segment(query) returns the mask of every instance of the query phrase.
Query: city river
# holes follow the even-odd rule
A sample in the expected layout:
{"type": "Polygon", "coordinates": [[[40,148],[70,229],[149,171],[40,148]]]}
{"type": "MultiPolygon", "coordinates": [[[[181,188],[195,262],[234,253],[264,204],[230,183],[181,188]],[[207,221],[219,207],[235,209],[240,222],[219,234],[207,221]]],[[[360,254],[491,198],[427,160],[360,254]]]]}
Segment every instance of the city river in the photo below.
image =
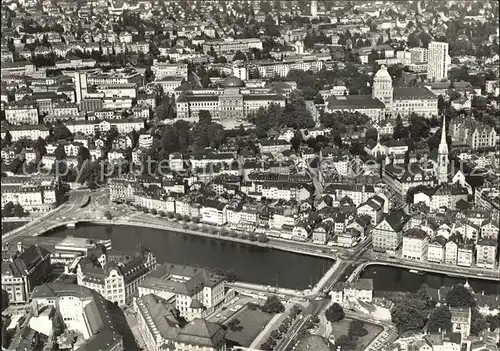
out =
{"type": "MultiPolygon", "coordinates": [[[[452,286],[459,283],[465,283],[465,278],[449,277],[445,275],[430,273],[421,274],[411,273],[408,269],[385,266],[379,266],[373,265],[368,267],[361,273],[361,278],[370,278],[374,280],[374,291],[403,291],[416,292],[424,283],[433,288],[438,288],[442,286],[452,286]]],[[[477,293],[491,294],[500,295],[500,285],[497,281],[493,281],[473,279],[469,279],[468,281],[473,290],[477,293]]]]}
{"type": "Polygon", "coordinates": [[[307,289],[309,285],[314,286],[332,265],[333,261],[328,259],[292,253],[274,249],[261,248],[248,244],[244,244],[192,235],[155,229],[121,226],[79,225],[76,229],[59,228],[47,234],[54,237],[62,237],[69,235],[94,239],[111,239],[114,250],[134,250],[140,244],[149,249],[154,253],[159,263],[167,262],[171,263],[200,266],[234,271],[237,280],[251,283],[276,286],[293,289],[307,289]]]}

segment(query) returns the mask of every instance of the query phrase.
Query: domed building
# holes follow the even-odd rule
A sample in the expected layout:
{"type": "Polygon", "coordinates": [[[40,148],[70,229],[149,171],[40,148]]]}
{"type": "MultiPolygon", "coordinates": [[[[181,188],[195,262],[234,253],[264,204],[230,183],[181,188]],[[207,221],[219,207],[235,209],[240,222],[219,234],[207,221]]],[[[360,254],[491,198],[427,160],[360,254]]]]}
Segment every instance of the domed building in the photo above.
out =
{"type": "Polygon", "coordinates": [[[225,88],[240,88],[245,86],[245,83],[239,78],[234,76],[230,76],[223,79],[222,84],[225,88]]]}
{"type": "Polygon", "coordinates": [[[387,113],[392,113],[393,96],[393,92],[392,79],[385,65],[382,65],[380,69],[376,73],[373,80],[372,97],[377,99],[384,103],[387,113]]]}

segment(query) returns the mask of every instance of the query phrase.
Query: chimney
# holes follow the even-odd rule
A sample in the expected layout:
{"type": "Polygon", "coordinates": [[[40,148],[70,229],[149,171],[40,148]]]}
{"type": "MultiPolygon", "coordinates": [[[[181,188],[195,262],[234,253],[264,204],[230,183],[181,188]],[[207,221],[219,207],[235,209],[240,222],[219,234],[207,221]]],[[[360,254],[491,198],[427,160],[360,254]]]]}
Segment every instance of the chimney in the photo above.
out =
{"type": "Polygon", "coordinates": [[[24,251],[23,243],[21,242],[17,242],[17,250],[21,255],[24,251]]]}

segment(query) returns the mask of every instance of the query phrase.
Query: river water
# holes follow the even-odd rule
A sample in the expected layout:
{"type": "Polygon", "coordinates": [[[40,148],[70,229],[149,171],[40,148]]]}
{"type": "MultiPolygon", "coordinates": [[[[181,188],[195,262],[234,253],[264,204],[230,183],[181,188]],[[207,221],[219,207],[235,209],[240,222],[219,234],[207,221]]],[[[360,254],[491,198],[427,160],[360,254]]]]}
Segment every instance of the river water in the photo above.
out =
{"type": "MultiPolygon", "coordinates": [[[[373,265],[366,268],[361,274],[361,278],[369,278],[373,279],[374,291],[401,291],[416,292],[424,283],[433,288],[438,288],[442,286],[453,286],[457,284],[466,282],[466,278],[450,277],[444,275],[431,273],[419,274],[409,272],[407,269],[384,266],[379,266],[373,265]]],[[[500,295],[500,281],[495,281],[472,279],[467,280],[474,292],[479,293],[500,295]]]]}
{"type": "Polygon", "coordinates": [[[315,285],[333,264],[333,260],[287,252],[274,249],[263,248],[252,245],[220,240],[194,235],[154,229],[122,226],[79,225],[74,229],[58,228],[47,235],[58,237],[63,237],[67,235],[97,239],[111,239],[113,248],[123,250],[134,250],[139,243],[153,252],[159,264],[166,262],[179,264],[194,265],[211,268],[220,268],[226,271],[232,269],[238,280],[250,283],[277,286],[292,289],[307,289],[309,285],[315,285]]]}
{"type": "MultiPolygon", "coordinates": [[[[95,239],[111,239],[114,248],[122,250],[133,250],[140,244],[149,249],[155,254],[159,263],[165,262],[206,267],[216,269],[233,270],[238,280],[251,283],[276,286],[292,289],[306,289],[310,284],[315,285],[334,262],[328,259],[292,253],[274,249],[263,248],[251,245],[156,229],[121,226],[89,225],[80,224],[76,229],[59,228],[47,234],[56,237],[62,237],[70,235],[95,239]]],[[[428,273],[422,275],[411,273],[406,269],[386,266],[370,266],[361,273],[361,278],[372,278],[374,282],[374,290],[379,291],[405,291],[416,292],[423,283],[435,288],[443,286],[452,286],[466,280],[438,274],[428,273]]],[[[496,281],[469,279],[469,283],[477,293],[494,294],[500,294],[500,283],[496,281]]]]}

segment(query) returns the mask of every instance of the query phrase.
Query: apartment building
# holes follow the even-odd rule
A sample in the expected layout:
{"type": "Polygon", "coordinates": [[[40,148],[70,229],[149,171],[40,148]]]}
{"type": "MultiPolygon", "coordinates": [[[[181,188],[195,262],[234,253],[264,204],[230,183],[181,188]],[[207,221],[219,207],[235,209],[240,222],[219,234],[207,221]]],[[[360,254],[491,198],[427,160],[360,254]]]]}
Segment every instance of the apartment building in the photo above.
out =
{"type": "Polygon", "coordinates": [[[216,200],[205,199],[200,210],[201,217],[201,221],[204,223],[221,226],[227,223],[227,204],[216,200]]]}
{"type": "Polygon", "coordinates": [[[497,248],[497,244],[496,240],[488,238],[483,238],[478,241],[476,245],[476,260],[475,262],[477,267],[481,267],[490,269],[494,269],[497,264],[496,260],[497,248]]]}
{"type": "Polygon", "coordinates": [[[14,184],[10,185],[6,184],[2,184],[1,204],[2,208],[9,202],[16,204],[18,203],[26,210],[33,212],[49,212],[54,206],[56,201],[55,190],[56,190],[54,185],[37,185],[28,182],[24,184],[14,184]]]}
{"type": "Polygon", "coordinates": [[[8,103],[5,107],[5,118],[8,123],[15,125],[24,125],[26,124],[31,125],[35,125],[39,123],[38,106],[34,103],[30,103],[22,100],[18,102],[12,102],[8,103]]]}
{"type": "Polygon", "coordinates": [[[410,218],[401,210],[391,212],[383,218],[381,222],[372,230],[372,237],[373,247],[376,249],[391,252],[395,252],[402,243],[403,231],[410,218]]]}
{"type": "Polygon", "coordinates": [[[2,125],[2,129],[9,132],[11,136],[11,140],[14,142],[23,139],[27,139],[36,140],[40,138],[44,139],[49,136],[50,130],[46,125],[42,124],[40,125],[11,125],[4,128],[2,125]]]}
{"type": "Polygon", "coordinates": [[[139,331],[145,343],[144,347],[148,350],[155,351],[163,350],[167,347],[173,350],[193,351],[197,350],[212,351],[226,351],[225,330],[222,326],[203,319],[195,319],[186,325],[184,320],[178,316],[173,304],[162,298],[151,294],[146,294],[134,300],[134,309],[137,315],[139,331]]]}
{"type": "Polygon", "coordinates": [[[218,55],[224,54],[231,53],[238,51],[246,52],[253,48],[257,49],[262,50],[262,39],[258,38],[235,39],[231,38],[227,38],[223,40],[219,40],[207,41],[203,44],[203,53],[209,53],[213,50],[218,55]]]}
{"type": "Polygon", "coordinates": [[[448,74],[449,58],[448,54],[449,44],[442,42],[431,41],[429,44],[428,53],[427,74],[427,78],[432,81],[432,80],[439,81],[447,78],[448,74]]]}
{"type": "Polygon", "coordinates": [[[129,133],[133,131],[138,131],[144,128],[144,119],[127,119],[117,120],[115,119],[113,120],[94,121],[80,120],[68,122],[65,122],[66,127],[74,134],[79,133],[86,135],[94,135],[98,131],[101,133],[105,133],[112,128],[116,128],[119,133],[129,133]]]}
{"type": "Polygon", "coordinates": [[[445,249],[446,239],[441,236],[437,236],[435,237],[429,241],[427,249],[427,260],[431,262],[435,262],[440,263],[444,261],[445,257],[445,249]]]}
{"type": "Polygon", "coordinates": [[[52,273],[52,269],[50,257],[52,255],[46,249],[37,245],[33,245],[25,248],[20,241],[17,245],[17,250],[13,257],[5,258],[10,260],[2,263],[2,288],[8,293],[9,303],[27,303],[34,288],[49,279],[52,273]]]}
{"type": "Polygon", "coordinates": [[[152,272],[144,281],[139,284],[138,291],[138,296],[141,297],[148,294],[154,294],[167,300],[173,303],[181,316],[185,318],[189,321],[206,316],[213,312],[224,300],[224,295],[225,281],[223,277],[211,272],[206,269],[165,263],[152,272]]]}
{"type": "Polygon", "coordinates": [[[403,234],[402,257],[408,259],[423,261],[427,260],[428,252],[429,238],[426,232],[421,229],[417,228],[412,228],[403,234]]]}
{"type": "Polygon", "coordinates": [[[498,135],[494,127],[470,119],[460,118],[458,119],[454,119],[450,124],[450,132],[453,144],[458,145],[467,145],[473,150],[495,147],[498,135]]]}
{"type": "Polygon", "coordinates": [[[160,80],[165,77],[179,77],[187,79],[188,77],[188,65],[184,63],[170,63],[160,62],[154,59],[151,69],[155,76],[156,80],[160,80]]]}
{"type": "Polygon", "coordinates": [[[110,301],[115,302],[119,305],[123,306],[131,302],[139,284],[149,273],[155,269],[157,264],[155,256],[148,250],[141,247],[137,252],[125,252],[114,250],[105,251],[102,247],[98,247],[94,252],[90,252],[86,258],[82,259],[78,265],[77,272],[77,284],[99,292],[105,298],[110,301]]]}

